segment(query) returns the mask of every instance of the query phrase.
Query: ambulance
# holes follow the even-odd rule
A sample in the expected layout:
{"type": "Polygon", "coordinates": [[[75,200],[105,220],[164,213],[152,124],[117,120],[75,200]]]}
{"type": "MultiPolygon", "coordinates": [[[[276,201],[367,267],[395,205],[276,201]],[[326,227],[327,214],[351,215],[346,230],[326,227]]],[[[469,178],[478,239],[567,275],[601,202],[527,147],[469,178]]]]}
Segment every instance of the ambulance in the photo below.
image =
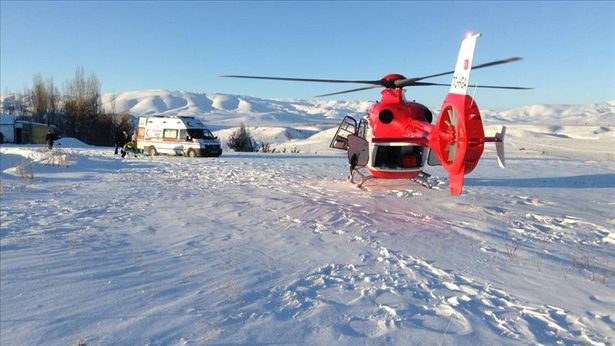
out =
{"type": "Polygon", "coordinates": [[[213,157],[217,157],[222,154],[222,150],[219,140],[204,125],[200,120],[192,116],[158,116],[145,116],[139,117],[137,133],[137,149],[150,154],[152,156],[161,154],[178,155],[182,155],[190,157],[206,156],[213,157]]]}

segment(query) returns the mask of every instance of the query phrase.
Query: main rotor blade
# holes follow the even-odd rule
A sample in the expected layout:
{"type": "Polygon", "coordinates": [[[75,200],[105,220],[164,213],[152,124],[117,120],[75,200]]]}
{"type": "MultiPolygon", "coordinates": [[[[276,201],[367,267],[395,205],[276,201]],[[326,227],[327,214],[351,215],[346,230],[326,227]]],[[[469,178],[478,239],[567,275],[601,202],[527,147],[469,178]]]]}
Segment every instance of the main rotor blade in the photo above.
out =
{"type": "Polygon", "coordinates": [[[372,86],[364,87],[360,88],[347,90],[343,91],[325,94],[319,95],[314,96],[316,97],[322,97],[335,95],[354,92],[365,90],[367,90],[380,87],[380,85],[374,85],[372,86]]]}
{"type": "MultiPolygon", "coordinates": [[[[412,85],[416,82],[425,79],[446,75],[453,74],[455,70],[421,77],[405,79],[395,80],[395,87],[403,87],[412,85]]],[[[477,65],[472,67],[473,70],[497,65],[502,64],[509,63],[521,60],[523,58],[517,57],[513,57],[505,59],[490,62],[477,65]]]]}
{"type": "MultiPolygon", "coordinates": [[[[533,88],[526,87],[504,86],[500,86],[478,85],[473,85],[471,84],[467,87],[472,88],[474,87],[479,88],[483,88],[502,89],[523,90],[532,90],[533,88]]],[[[410,85],[411,86],[450,86],[451,84],[438,83],[422,82],[416,82],[410,85]]]]}
{"type": "Polygon", "coordinates": [[[251,79],[277,80],[288,81],[313,82],[339,83],[353,83],[364,84],[383,85],[381,80],[370,81],[362,80],[345,80],[323,79],[301,78],[278,77],[258,76],[236,75],[221,75],[220,77],[251,79]]]}

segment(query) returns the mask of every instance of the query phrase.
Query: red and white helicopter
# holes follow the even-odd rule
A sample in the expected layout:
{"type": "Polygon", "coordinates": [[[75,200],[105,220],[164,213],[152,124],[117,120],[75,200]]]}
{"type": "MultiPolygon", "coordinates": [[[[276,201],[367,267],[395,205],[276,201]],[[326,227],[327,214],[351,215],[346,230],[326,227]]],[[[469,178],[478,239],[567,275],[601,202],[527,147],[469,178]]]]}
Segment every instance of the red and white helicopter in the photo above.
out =
{"type": "Polygon", "coordinates": [[[462,42],[454,71],[445,72],[421,77],[407,78],[398,74],[389,74],[378,80],[343,80],[227,75],[222,77],[261,79],[291,81],[370,84],[370,86],[317,96],[328,96],[382,87],[382,99],[371,107],[366,118],[358,121],[348,115],[343,119],[329,147],[348,151],[348,157],[351,171],[350,180],[360,186],[369,178],[396,179],[408,179],[428,176],[423,170],[424,164],[441,165],[448,172],[450,191],[453,195],[461,194],[465,175],[473,171],[477,165],[487,142],[495,143],[499,166],[504,167],[504,137],[506,128],[502,126],[499,132],[492,137],[485,137],[480,112],[474,100],[468,93],[468,87],[479,88],[512,89],[522,90],[532,88],[501,86],[469,85],[470,70],[518,61],[522,58],[515,57],[472,66],[475,47],[480,34],[468,34],[462,42]],[[403,88],[413,86],[446,86],[450,84],[423,82],[424,79],[453,74],[449,92],[444,99],[436,123],[432,125],[432,113],[422,104],[405,100],[403,88]],[[361,168],[366,168],[371,175],[360,173],[361,168]]]}

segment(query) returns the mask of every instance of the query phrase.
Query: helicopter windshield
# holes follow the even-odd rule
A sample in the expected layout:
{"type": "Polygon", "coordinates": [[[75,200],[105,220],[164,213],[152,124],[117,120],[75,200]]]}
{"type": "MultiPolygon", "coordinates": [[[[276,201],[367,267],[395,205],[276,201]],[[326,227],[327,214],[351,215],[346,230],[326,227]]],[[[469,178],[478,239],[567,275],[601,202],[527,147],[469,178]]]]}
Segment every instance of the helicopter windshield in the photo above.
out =
{"type": "Polygon", "coordinates": [[[207,129],[196,129],[192,128],[194,129],[187,129],[187,133],[190,138],[197,139],[213,139],[215,138],[211,132],[207,129]]]}

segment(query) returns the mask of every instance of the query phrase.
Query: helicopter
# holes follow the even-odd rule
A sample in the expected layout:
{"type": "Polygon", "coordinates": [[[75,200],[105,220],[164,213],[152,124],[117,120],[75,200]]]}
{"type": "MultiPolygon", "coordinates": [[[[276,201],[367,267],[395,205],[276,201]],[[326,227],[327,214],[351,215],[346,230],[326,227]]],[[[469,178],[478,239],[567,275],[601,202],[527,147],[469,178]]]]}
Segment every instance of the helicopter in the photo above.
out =
{"type": "Polygon", "coordinates": [[[469,33],[462,41],[454,70],[420,77],[407,78],[399,74],[388,74],[378,80],[349,80],[226,75],[220,77],[309,82],[369,84],[369,86],[320,95],[315,97],[329,96],[383,87],[381,100],[372,105],[366,116],[358,121],[347,115],[341,122],[330,144],[331,148],[347,151],[350,170],[349,180],[361,187],[368,179],[412,179],[421,183],[431,176],[422,170],[426,164],[433,166],[441,165],[448,173],[450,194],[459,196],[463,191],[464,177],[475,169],[482,155],[486,143],[495,143],[498,163],[502,169],[505,165],[504,142],[506,127],[502,125],[493,137],[485,137],[480,111],[475,101],[468,93],[468,87],[481,88],[527,90],[532,88],[510,86],[470,85],[469,80],[471,70],[519,61],[521,57],[513,57],[472,66],[474,53],[480,33],[469,33]],[[419,103],[406,100],[404,87],[416,86],[451,86],[445,97],[434,125],[433,115],[427,107],[419,103]],[[451,84],[427,82],[423,80],[453,74],[451,84]],[[364,167],[370,174],[361,172],[364,167]]]}

